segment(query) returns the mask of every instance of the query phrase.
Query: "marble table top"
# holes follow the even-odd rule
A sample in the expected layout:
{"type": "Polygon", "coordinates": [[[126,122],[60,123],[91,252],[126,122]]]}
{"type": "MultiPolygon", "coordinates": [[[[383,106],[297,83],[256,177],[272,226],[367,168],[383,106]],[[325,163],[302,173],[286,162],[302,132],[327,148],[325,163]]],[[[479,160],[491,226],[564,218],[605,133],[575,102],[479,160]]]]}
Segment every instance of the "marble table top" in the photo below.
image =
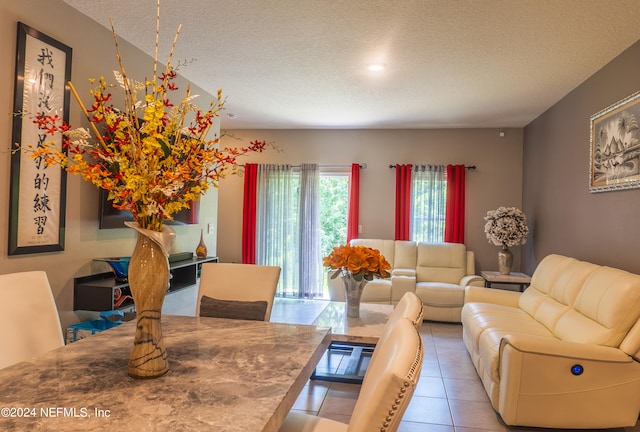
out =
{"type": "Polygon", "coordinates": [[[329,344],[331,337],[330,330],[322,327],[265,322],[170,316],[162,316],[163,331],[170,363],[170,371],[160,378],[145,380],[131,379],[127,374],[127,365],[136,323],[130,322],[50,352],[32,361],[20,363],[0,370],[0,430],[5,431],[148,431],[201,431],[232,432],[277,431],[329,344]]]}
{"type": "Polygon", "coordinates": [[[347,317],[346,304],[343,302],[333,302],[327,302],[327,305],[319,315],[313,322],[313,324],[321,327],[331,327],[331,338],[333,341],[346,342],[352,342],[368,344],[376,344],[394,308],[392,305],[384,304],[379,304],[361,303],[360,308],[360,318],[354,318],[347,317]]]}

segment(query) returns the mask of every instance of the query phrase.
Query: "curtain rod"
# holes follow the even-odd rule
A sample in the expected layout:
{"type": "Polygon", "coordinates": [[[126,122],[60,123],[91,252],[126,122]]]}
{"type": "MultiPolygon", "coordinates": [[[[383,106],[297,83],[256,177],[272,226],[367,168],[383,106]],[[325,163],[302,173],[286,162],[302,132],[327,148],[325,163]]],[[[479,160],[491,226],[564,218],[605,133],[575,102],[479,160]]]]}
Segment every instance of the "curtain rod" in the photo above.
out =
{"type": "MultiPolygon", "coordinates": [[[[341,168],[351,168],[351,164],[347,165],[318,165],[318,168],[326,168],[330,169],[341,168]]],[[[361,169],[366,169],[368,164],[364,163],[359,164],[359,165],[361,169]]],[[[301,168],[301,165],[289,165],[293,168],[301,168]]],[[[243,167],[246,165],[244,164],[238,164],[238,166],[243,167]]],[[[283,164],[278,164],[281,165],[285,165],[283,164]]]]}
{"type": "MultiPolygon", "coordinates": [[[[466,169],[471,170],[475,170],[476,168],[476,166],[475,165],[471,165],[469,166],[465,166],[466,169]]],[[[389,168],[396,168],[396,165],[389,164],[389,168]]]]}

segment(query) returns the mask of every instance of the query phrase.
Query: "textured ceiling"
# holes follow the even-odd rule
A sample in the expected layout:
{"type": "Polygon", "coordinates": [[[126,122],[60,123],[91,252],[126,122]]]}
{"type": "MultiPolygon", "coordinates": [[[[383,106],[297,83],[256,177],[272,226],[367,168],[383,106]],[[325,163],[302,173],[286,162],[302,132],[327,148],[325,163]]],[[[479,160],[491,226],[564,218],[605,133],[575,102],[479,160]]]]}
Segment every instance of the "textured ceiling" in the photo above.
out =
{"type": "MultiPolygon", "coordinates": [[[[174,58],[196,60],[180,71],[184,76],[213,94],[221,87],[228,97],[222,127],[226,129],[263,128],[413,128],[522,127],[526,125],[640,38],[640,0],[217,0],[161,0],[161,59],[165,58],[179,24],[183,24],[174,58]],[[364,67],[370,62],[386,62],[387,69],[373,74],[364,67]],[[229,114],[238,115],[235,120],[228,119],[229,114]]],[[[63,0],[70,5],[108,28],[112,16],[117,34],[153,56],[156,0],[63,0]]]]}

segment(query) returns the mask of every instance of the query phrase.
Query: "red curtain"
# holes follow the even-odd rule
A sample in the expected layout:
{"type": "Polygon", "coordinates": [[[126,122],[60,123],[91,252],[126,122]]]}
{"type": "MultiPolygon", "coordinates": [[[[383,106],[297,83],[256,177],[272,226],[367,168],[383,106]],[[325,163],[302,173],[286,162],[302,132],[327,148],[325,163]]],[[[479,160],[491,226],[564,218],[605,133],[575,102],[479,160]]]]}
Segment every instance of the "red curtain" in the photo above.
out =
{"type": "Polygon", "coordinates": [[[243,210],[242,237],[242,263],[247,264],[255,264],[256,258],[256,202],[258,164],[246,164],[244,170],[244,187],[243,210]]]}
{"type": "Polygon", "coordinates": [[[411,198],[411,165],[396,165],[396,189],[395,224],[395,240],[410,240],[411,198]]]}
{"type": "Polygon", "coordinates": [[[358,238],[359,212],[359,194],[360,172],[360,165],[355,163],[352,165],[349,189],[349,202],[347,222],[347,236],[346,240],[348,244],[353,238],[358,238]]]}
{"type": "Polygon", "coordinates": [[[447,195],[445,225],[445,233],[444,242],[464,243],[465,209],[465,165],[447,165],[447,195]]]}

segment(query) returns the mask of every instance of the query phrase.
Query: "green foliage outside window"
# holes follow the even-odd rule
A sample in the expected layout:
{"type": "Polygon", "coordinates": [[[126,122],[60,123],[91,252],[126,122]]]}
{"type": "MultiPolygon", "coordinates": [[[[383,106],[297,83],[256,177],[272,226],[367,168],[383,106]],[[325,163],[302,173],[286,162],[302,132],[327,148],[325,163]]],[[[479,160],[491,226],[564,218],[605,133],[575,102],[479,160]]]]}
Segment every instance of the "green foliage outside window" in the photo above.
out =
{"type": "MultiPolygon", "coordinates": [[[[346,243],[348,199],[349,177],[346,175],[332,175],[324,174],[320,176],[320,216],[322,256],[328,256],[335,246],[346,243]]],[[[327,286],[327,282],[325,277],[324,282],[324,291],[328,297],[327,286]]]]}
{"type": "Polygon", "coordinates": [[[322,256],[327,256],[332,250],[334,246],[344,244],[346,240],[348,200],[348,186],[349,180],[348,176],[336,176],[322,175],[320,178],[320,215],[321,233],[322,256]]]}

